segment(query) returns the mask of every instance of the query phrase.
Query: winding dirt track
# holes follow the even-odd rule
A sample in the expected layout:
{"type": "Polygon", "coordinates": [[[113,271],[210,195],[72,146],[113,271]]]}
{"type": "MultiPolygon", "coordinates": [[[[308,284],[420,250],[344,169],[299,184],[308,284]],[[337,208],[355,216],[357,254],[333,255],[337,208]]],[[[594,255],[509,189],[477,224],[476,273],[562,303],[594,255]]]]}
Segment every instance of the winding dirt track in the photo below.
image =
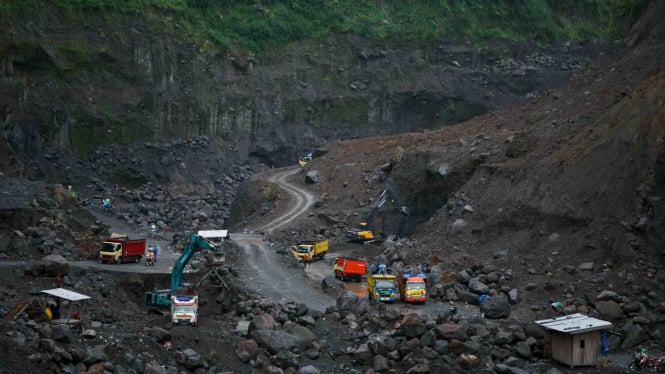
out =
{"type": "MultiPolygon", "coordinates": [[[[334,300],[310,284],[311,280],[303,270],[299,268],[288,269],[283,266],[281,261],[274,249],[265,244],[263,236],[250,234],[232,234],[231,239],[238,243],[243,251],[243,256],[245,260],[236,265],[241,269],[241,278],[247,287],[271,299],[276,302],[293,301],[306,304],[311,308],[322,311],[328,306],[334,304],[334,300]]],[[[314,199],[311,194],[286,181],[291,176],[298,172],[298,169],[288,169],[269,176],[267,180],[277,184],[286,191],[292,201],[290,209],[281,216],[266,224],[256,228],[254,231],[270,233],[274,230],[283,227],[308,210],[314,204],[314,199]]]]}
{"type": "Polygon", "coordinates": [[[297,173],[300,170],[296,168],[277,173],[270,176],[266,179],[269,181],[277,184],[288,193],[293,201],[291,204],[291,209],[272,221],[262,226],[255,229],[255,231],[260,231],[269,233],[276,229],[283,227],[308,210],[314,204],[314,198],[306,191],[299,188],[291,183],[287,182],[287,178],[297,173]]]}

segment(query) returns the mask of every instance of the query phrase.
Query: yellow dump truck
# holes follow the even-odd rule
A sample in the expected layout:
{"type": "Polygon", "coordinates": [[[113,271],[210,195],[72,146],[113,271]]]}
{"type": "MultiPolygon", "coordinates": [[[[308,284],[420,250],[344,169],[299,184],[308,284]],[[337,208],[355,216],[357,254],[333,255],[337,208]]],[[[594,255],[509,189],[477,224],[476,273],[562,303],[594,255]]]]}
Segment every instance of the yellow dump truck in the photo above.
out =
{"type": "Polygon", "coordinates": [[[295,245],[290,247],[291,252],[297,260],[302,261],[303,258],[307,253],[312,260],[323,259],[325,255],[328,251],[329,243],[327,239],[323,240],[314,240],[302,241],[295,245]]]}
{"type": "Polygon", "coordinates": [[[389,274],[367,274],[367,287],[369,299],[374,299],[378,301],[387,302],[391,303],[396,300],[398,293],[398,289],[396,283],[396,276],[389,274]]]}

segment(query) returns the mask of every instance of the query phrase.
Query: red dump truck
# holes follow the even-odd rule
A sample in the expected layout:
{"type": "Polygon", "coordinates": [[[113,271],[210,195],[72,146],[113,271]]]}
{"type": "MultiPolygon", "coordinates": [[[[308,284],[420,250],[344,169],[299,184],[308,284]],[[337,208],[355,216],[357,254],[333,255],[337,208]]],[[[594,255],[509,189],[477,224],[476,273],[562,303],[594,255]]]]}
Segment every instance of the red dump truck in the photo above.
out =
{"type": "Polygon", "coordinates": [[[398,286],[402,302],[407,303],[425,303],[427,299],[426,284],[426,276],[421,273],[416,274],[398,273],[397,278],[398,286]]]}
{"type": "Polygon", "coordinates": [[[100,262],[105,263],[113,262],[119,264],[125,262],[140,262],[141,258],[144,254],[146,249],[146,239],[130,239],[125,235],[115,235],[106,239],[105,239],[99,252],[99,258],[100,262]]]}
{"type": "Polygon", "coordinates": [[[344,280],[354,280],[360,282],[362,278],[366,273],[367,265],[365,261],[360,259],[343,257],[337,257],[333,268],[336,278],[344,280]]]}

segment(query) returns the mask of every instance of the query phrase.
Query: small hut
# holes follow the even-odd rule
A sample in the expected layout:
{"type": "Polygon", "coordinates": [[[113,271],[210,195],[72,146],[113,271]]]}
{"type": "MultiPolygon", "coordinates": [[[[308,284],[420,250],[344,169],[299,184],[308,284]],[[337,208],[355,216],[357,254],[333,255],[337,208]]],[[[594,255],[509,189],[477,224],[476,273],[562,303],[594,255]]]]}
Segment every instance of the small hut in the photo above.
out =
{"type": "Polygon", "coordinates": [[[610,322],[589,317],[582,314],[579,313],[550,319],[534,321],[535,323],[545,328],[551,332],[551,345],[552,359],[566,365],[571,367],[586,366],[598,366],[601,349],[601,332],[612,326],[610,322]]]}
{"type": "Polygon", "coordinates": [[[49,298],[54,298],[58,300],[56,304],[58,309],[62,308],[63,309],[58,311],[59,317],[54,316],[52,310],[49,310],[51,322],[57,324],[68,324],[73,330],[82,331],[82,325],[80,320],[83,307],[82,301],[91,299],[90,297],[73,291],[62,288],[55,288],[57,289],[42,290],[40,294],[49,298]]]}

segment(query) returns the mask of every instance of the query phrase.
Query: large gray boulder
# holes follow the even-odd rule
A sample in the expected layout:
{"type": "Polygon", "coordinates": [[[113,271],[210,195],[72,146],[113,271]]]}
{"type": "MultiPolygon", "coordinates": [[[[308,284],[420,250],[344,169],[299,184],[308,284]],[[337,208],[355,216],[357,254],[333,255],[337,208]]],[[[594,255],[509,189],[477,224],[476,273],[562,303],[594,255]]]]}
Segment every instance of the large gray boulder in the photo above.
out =
{"type": "Polygon", "coordinates": [[[251,332],[250,336],[262,347],[268,350],[272,354],[276,354],[281,351],[294,349],[298,347],[299,343],[298,338],[284,331],[278,330],[258,330],[251,332]]]}
{"type": "Polygon", "coordinates": [[[486,318],[494,319],[509,318],[511,311],[510,304],[508,299],[504,294],[500,294],[484,299],[480,305],[480,310],[486,318]]]}
{"type": "Polygon", "coordinates": [[[345,291],[337,298],[336,303],[337,307],[339,311],[348,311],[353,313],[359,316],[367,312],[369,304],[366,298],[361,298],[353,292],[349,291],[345,291]]]}
{"type": "Polygon", "coordinates": [[[600,314],[603,318],[609,321],[614,321],[623,318],[624,314],[623,310],[620,305],[616,302],[612,300],[605,301],[598,301],[595,305],[595,307],[600,314]]]}
{"type": "Polygon", "coordinates": [[[43,274],[46,276],[50,276],[54,277],[59,274],[64,275],[62,276],[69,274],[69,263],[63,256],[56,254],[51,254],[44,257],[39,261],[43,264],[43,274]]]}
{"type": "Polygon", "coordinates": [[[316,340],[316,335],[308,328],[304,326],[296,324],[287,324],[283,330],[297,338],[299,347],[304,347],[308,344],[316,340]]]}

